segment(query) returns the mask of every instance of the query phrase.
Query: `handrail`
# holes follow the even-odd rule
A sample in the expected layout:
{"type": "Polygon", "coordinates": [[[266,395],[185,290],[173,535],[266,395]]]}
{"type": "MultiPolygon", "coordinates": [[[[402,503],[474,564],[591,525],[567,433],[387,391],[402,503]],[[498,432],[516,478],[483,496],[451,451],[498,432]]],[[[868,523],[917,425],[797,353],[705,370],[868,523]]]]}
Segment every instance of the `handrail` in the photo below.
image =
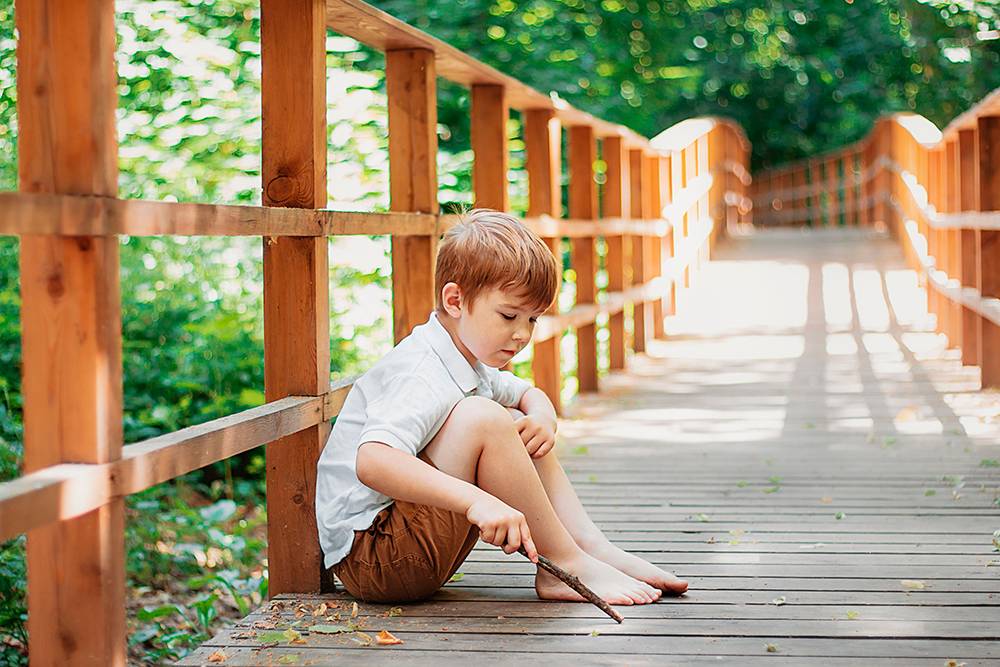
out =
{"type": "Polygon", "coordinates": [[[996,90],[940,130],[921,115],[901,113],[883,116],[865,138],[819,156],[782,165],[758,174],[754,183],[755,223],[784,225],[843,219],[849,224],[887,226],[900,243],[910,265],[927,287],[929,308],[936,316],[937,331],[947,336],[950,345],[961,349],[963,364],[980,366],[983,387],[1000,387],[1000,155],[1000,89],[996,90]]]}

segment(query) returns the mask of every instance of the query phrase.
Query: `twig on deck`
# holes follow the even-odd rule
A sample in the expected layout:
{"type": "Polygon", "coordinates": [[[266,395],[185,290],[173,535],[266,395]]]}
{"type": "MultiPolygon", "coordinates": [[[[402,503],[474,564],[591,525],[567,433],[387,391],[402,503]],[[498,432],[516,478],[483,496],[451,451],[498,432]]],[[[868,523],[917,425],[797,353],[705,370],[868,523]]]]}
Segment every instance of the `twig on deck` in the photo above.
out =
{"type": "MultiPolygon", "coordinates": [[[[625,619],[605,601],[580,581],[578,577],[565,571],[540,554],[539,554],[537,564],[584,597],[588,601],[595,605],[619,624],[625,619]]],[[[518,552],[527,558],[528,556],[525,550],[522,546],[518,552]]]]}

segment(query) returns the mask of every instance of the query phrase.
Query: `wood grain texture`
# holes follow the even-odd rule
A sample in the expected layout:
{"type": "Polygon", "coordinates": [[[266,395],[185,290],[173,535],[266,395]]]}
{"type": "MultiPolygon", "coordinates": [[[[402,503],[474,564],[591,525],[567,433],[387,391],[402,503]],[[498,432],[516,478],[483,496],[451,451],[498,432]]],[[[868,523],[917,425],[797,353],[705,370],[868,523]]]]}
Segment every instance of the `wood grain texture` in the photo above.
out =
{"type": "MultiPolygon", "coordinates": [[[[318,208],[326,205],[326,154],[325,3],[321,0],[308,0],[292,4],[276,0],[264,0],[261,5],[263,203],[291,208],[318,208]]],[[[329,390],[329,272],[328,245],[326,237],[263,239],[265,399],[272,402],[290,396],[319,396],[329,390]]],[[[316,463],[329,433],[329,423],[322,422],[270,443],[266,449],[269,594],[320,591],[322,556],[316,532],[315,506],[316,463]]]]}
{"type": "Polygon", "coordinates": [[[472,174],[475,206],[503,211],[509,209],[508,180],[507,176],[509,159],[507,132],[509,110],[503,85],[476,84],[472,86],[471,119],[471,144],[474,155],[472,174]]]}
{"type": "MultiPolygon", "coordinates": [[[[569,133],[569,213],[571,218],[594,219],[598,218],[598,205],[597,186],[593,167],[597,157],[596,140],[593,129],[587,126],[571,127],[569,133]]],[[[596,302],[596,281],[597,261],[595,239],[590,237],[572,239],[571,263],[576,275],[576,304],[591,304],[596,302]]],[[[577,329],[577,350],[579,391],[592,392],[598,389],[596,324],[587,324],[577,329]]]]}
{"type": "MultiPolygon", "coordinates": [[[[386,82],[389,113],[390,209],[394,211],[438,213],[437,189],[436,80],[434,52],[422,49],[388,50],[386,56],[386,82]]],[[[392,239],[393,293],[394,341],[399,342],[417,325],[424,322],[434,307],[435,301],[433,278],[437,239],[436,234],[432,236],[392,239]]]]}
{"type": "MultiPolygon", "coordinates": [[[[978,165],[977,175],[978,211],[1000,211],[1000,116],[985,116],[978,118],[976,134],[978,165]]],[[[1000,231],[977,230],[979,262],[978,275],[978,286],[982,297],[1000,297],[1000,231]]],[[[980,317],[979,338],[979,360],[982,373],[982,387],[1000,387],[1000,327],[980,317]]]]}
{"type": "MultiPolygon", "coordinates": [[[[105,464],[120,458],[122,445],[121,321],[118,238],[81,236],[71,238],[29,234],[20,237],[20,268],[24,420],[24,473],[65,462],[105,464]]],[[[22,192],[111,196],[117,195],[116,93],[114,8],[112,0],[89,0],[70,4],[42,0],[18,5],[16,18],[19,35],[18,50],[19,186],[22,192]]],[[[32,661],[41,664],[125,665],[124,508],[120,498],[75,519],[32,531],[27,542],[28,628],[32,661]]]]}

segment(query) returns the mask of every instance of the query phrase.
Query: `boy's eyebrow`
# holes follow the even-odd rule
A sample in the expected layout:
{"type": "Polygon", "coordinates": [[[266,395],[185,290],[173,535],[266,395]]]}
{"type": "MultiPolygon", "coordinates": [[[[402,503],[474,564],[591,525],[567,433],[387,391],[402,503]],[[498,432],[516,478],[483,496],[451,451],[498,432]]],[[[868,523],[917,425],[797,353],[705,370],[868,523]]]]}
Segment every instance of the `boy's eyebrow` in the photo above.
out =
{"type": "Polygon", "coordinates": [[[499,304],[499,307],[504,308],[518,310],[530,313],[536,312],[540,314],[544,314],[544,311],[534,311],[528,306],[513,304],[504,302],[504,303],[499,304]]]}

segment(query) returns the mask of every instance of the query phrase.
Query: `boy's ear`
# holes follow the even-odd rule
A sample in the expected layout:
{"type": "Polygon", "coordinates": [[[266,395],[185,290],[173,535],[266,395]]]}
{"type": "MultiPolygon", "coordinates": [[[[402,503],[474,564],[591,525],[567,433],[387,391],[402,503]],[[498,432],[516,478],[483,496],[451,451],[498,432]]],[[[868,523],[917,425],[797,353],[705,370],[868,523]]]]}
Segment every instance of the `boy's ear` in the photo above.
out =
{"type": "Polygon", "coordinates": [[[460,287],[455,282],[449,282],[443,286],[441,295],[443,308],[451,317],[458,318],[461,316],[461,310],[463,302],[463,298],[460,287]]]}

